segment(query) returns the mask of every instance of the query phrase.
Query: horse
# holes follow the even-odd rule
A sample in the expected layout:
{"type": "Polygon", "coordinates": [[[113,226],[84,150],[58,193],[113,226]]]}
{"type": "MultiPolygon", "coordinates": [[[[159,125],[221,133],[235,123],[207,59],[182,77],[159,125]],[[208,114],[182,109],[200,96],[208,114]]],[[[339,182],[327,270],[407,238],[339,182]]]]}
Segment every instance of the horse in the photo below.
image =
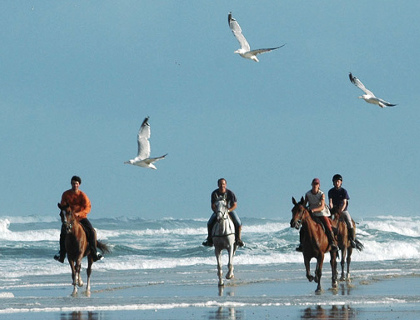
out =
{"type": "MultiPolygon", "coordinates": [[[[90,282],[91,272],[91,268],[94,261],[89,248],[86,234],[84,228],[78,221],[75,215],[70,209],[69,205],[61,205],[59,202],[58,206],[60,210],[60,215],[62,223],[65,225],[66,229],[65,245],[67,253],[67,258],[71,268],[73,284],[73,291],[72,296],[77,296],[77,286],[82,287],[84,283],[80,274],[81,268],[81,264],[83,257],[87,256],[88,260],[87,276],[86,295],[90,297],[90,290],[91,286],[90,282]]],[[[106,253],[110,252],[110,251],[107,245],[97,240],[97,248],[106,253]]]]}
{"type": "Polygon", "coordinates": [[[302,226],[303,237],[302,241],[303,249],[304,262],[306,269],[306,277],[310,282],[314,281],[318,284],[315,292],[318,293],[322,292],[321,283],[322,270],[324,258],[324,254],[329,251],[331,258],[330,262],[332,270],[332,288],[337,290],[337,264],[336,260],[337,256],[335,251],[330,251],[331,248],[329,244],[328,239],[322,226],[313,219],[305,206],[304,198],[302,197],[299,203],[292,197],[292,202],[294,206],[292,209],[292,218],[290,222],[290,227],[298,229],[302,226]],[[310,262],[313,257],[317,260],[315,273],[315,277],[311,275],[310,268],[310,262]]]}
{"type": "MultiPolygon", "coordinates": [[[[337,230],[337,243],[339,248],[341,252],[341,274],[340,281],[351,282],[350,275],[350,270],[351,256],[353,251],[353,247],[351,245],[348,234],[349,231],[345,220],[335,208],[331,208],[331,213],[334,218],[332,221],[332,227],[337,230]],[[347,262],[347,271],[345,274],[345,266],[347,262]]],[[[362,251],[364,247],[362,243],[356,239],[353,240],[356,244],[356,248],[358,251],[362,251]]],[[[354,230],[355,235],[356,233],[356,224],[352,218],[352,223],[354,230]]]]}
{"type": "Polygon", "coordinates": [[[233,268],[233,257],[237,247],[235,241],[235,228],[233,223],[229,215],[227,206],[226,199],[220,197],[215,203],[217,220],[212,230],[212,238],[215,249],[215,254],[217,261],[217,266],[218,276],[219,280],[218,285],[220,287],[224,286],[222,264],[222,252],[225,248],[228,252],[228,272],[225,279],[230,279],[234,278],[233,268]]]}

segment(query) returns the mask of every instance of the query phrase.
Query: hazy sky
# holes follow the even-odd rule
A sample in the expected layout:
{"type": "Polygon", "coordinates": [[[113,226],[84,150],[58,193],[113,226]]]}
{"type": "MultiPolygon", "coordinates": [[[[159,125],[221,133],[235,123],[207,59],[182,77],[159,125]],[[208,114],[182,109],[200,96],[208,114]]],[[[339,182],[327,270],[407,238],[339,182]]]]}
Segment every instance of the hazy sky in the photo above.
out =
{"type": "Polygon", "coordinates": [[[325,193],[332,187],[331,177],[336,173],[344,175],[343,185],[350,194],[350,212],[357,220],[367,216],[386,215],[409,216],[418,215],[419,173],[420,101],[420,44],[419,1],[283,1],[277,0],[255,1],[3,1],[0,5],[0,127],[2,155],[0,161],[3,179],[0,200],[0,216],[42,215],[53,216],[58,214],[57,204],[63,191],[70,188],[70,177],[76,174],[82,177],[81,189],[87,193],[92,202],[91,219],[104,217],[177,218],[208,218],[210,214],[210,194],[217,186],[217,178],[225,177],[238,198],[238,213],[241,217],[290,218],[291,196],[299,198],[310,189],[311,180],[317,176],[325,193]],[[152,156],[169,155],[157,163],[158,171],[122,164],[137,153],[136,135],[145,116],[150,116],[152,156]],[[233,53],[239,46],[228,26],[227,16],[231,10],[252,48],[271,47],[286,44],[283,48],[260,56],[260,63],[244,59],[233,53]],[[378,96],[399,106],[383,109],[357,98],[363,92],[348,81],[350,71],[378,96]]]}

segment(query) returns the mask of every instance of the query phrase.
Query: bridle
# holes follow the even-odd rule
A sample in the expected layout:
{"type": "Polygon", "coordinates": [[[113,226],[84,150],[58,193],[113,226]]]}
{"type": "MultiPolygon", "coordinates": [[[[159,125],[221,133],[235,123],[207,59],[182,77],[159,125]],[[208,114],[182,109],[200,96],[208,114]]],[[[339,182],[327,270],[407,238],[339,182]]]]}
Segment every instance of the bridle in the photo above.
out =
{"type": "Polygon", "coordinates": [[[295,229],[299,229],[302,224],[302,219],[305,209],[303,205],[299,203],[297,203],[292,210],[292,215],[291,226],[297,228],[295,229]]]}
{"type": "Polygon", "coordinates": [[[217,219],[219,221],[221,221],[229,219],[228,210],[226,206],[226,200],[224,199],[220,199],[218,205],[218,211],[216,211],[217,219]],[[223,205],[219,204],[222,202],[223,205]]]}
{"type": "Polygon", "coordinates": [[[66,211],[65,207],[64,209],[63,207],[60,212],[60,215],[62,220],[63,226],[64,224],[66,228],[66,232],[69,233],[72,231],[74,225],[72,221],[68,221],[68,218],[67,220],[68,215],[71,215],[71,212],[66,211]]]}

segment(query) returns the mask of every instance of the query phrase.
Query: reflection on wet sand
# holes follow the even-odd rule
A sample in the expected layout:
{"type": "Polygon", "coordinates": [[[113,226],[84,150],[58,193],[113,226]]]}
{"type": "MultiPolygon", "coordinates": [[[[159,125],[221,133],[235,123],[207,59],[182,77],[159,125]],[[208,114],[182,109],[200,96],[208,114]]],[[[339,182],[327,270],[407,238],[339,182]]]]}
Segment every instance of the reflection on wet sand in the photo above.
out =
{"type": "Polygon", "coordinates": [[[236,309],[232,307],[220,307],[215,311],[210,311],[208,317],[209,320],[239,320],[244,319],[243,316],[243,311],[238,310],[234,310],[236,309]]]}
{"type": "Polygon", "coordinates": [[[304,309],[302,314],[301,319],[332,319],[343,320],[356,319],[356,314],[355,310],[346,305],[341,306],[333,306],[330,308],[324,308],[320,306],[312,307],[304,309]]]}
{"type": "Polygon", "coordinates": [[[62,313],[60,319],[61,320],[98,320],[99,318],[99,316],[97,312],[83,312],[77,311],[79,312],[73,311],[75,312],[66,313],[62,313]]]}

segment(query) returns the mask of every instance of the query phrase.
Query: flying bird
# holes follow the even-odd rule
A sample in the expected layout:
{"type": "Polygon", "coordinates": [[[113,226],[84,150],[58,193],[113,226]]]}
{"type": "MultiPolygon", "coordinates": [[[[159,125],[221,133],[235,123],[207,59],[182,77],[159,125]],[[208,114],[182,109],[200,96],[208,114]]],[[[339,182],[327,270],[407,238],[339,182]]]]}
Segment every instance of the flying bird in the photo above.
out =
{"type": "Polygon", "coordinates": [[[130,164],[146,168],[157,169],[153,163],[157,161],[165,158],[167,154],[163,155],[164,156],[154,158],[150,158],[150,153],[151,151],[149,139],[151,134],[150,125],[148,122],[149,118],[150,117],[146,117],[143,122],[140,128],[137,136],[138,144],[138,155],[133,159],[123,162],[126,164],[130,164]]]}
{"type": "Polygon", "coordinates": [[[233,52],[238,53],[241,57],[253,60],[256,62],[259,62],[257,55],[263,53],[268,52],[282,47],[286,44],[283,44],[282,46],[271,48],[251,50],[249,44],[246,39],[242,33],[242,30],[237,21],[233,18],[231,12],[228,15],[228,23],[231,30],[234,35],[240,44],[241,48],[233,52]]]}
{"type": "Polygon", "coordinates": [[[381,107],[382,108],[387,107],[391,107],[396,106],[396,104],[392,104],[382,99],[376,97],[370,90],[366,89],[366,88],[363,84],[357,77],[353,76],[351,72],[349,74],[350,81],[356,86],[366,93],[365,94],[361,96],[357,97],[363,99],[368,103],[375,104],[381,107]]]}

